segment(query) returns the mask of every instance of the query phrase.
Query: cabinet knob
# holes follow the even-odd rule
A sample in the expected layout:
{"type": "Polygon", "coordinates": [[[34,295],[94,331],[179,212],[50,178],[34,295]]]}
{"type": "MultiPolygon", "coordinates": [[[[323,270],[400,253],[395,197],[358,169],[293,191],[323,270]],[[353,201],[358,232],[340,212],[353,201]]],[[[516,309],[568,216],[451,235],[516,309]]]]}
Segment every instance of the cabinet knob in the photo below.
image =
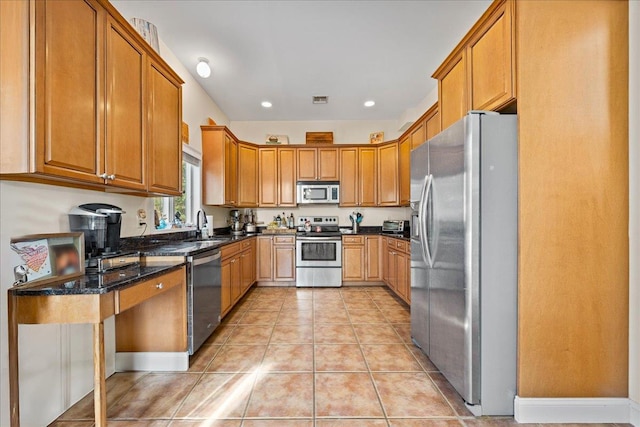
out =
{"type": "Polygon", "coordinates": [[[97,174],[98,177],[102,179],[108,179],[108,175],[105,173],[101,174],[97,174]]]}
{"type": "Polygon", "coordinates": [[[114,181],[116,177],[115,174],[110,174],[112,175],[108,175],[107,178],[108,179],[113,181],[113,179],[114,181]]]}
{"type": "Polygon", "coordinates": [[[163,289],[164,286],[162,282],[161,282],[157,284],[156,287],[158,289],[163,289]]]}

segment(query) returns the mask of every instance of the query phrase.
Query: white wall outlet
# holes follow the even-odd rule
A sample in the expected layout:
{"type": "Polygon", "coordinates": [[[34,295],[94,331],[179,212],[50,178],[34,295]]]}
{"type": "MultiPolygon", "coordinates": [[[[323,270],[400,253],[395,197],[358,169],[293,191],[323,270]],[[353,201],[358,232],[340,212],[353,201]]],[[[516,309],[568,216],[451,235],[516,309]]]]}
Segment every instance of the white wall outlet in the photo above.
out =
{"type": "Polygon", "coordinates": [[[146,210],[144,209],[138,209],[137,213],[138,225],[141,226],[145,226],[146,224],[146,217],[147,219],[146,210]]]}

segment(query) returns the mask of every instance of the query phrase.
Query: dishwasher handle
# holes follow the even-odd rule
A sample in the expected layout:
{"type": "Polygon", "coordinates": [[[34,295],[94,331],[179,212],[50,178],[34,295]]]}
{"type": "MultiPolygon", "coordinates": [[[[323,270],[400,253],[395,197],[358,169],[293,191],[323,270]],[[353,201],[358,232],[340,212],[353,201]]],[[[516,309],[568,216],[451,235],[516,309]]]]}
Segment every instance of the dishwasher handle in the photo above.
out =
{"type": "Polygon", "coordinates": [[[221,253],[222,252],[218,251],[214,254],[201,257],[189,257],[192,259],[188,260],[195,266],[196,266],[208,263],[217,260],[221,258],[221,253]]]}

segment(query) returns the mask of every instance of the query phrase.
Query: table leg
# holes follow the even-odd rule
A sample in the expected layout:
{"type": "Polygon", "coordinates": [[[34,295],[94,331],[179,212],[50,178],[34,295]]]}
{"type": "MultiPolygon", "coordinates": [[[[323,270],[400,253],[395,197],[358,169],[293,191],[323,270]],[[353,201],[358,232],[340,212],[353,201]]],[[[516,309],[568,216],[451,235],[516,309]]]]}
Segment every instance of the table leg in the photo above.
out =
{"type": "Polygon", "coordinates": [[[94,401],[95,427],[107,427],[106,406],[106,393],[105,370],[104,332],[104,322],[93,324],[93,346],[94,368],[94,401]]]}
{"type": "Polygon", "coordinates": [[[9,363],[8,367],[9,373],[9,389],[10,411],[10,423],[11,427],[20,427],[19,394],[18,337],[18,327],[16,309],[17,297],[10,294],[8,296],[8,355],[9,363]]]}

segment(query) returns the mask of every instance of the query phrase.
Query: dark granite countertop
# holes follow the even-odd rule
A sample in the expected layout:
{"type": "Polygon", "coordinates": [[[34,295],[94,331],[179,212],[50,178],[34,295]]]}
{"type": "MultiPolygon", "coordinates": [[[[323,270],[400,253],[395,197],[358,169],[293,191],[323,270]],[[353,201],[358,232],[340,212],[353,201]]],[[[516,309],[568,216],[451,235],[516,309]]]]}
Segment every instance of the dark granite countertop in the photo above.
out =
{"type": "Polygon", "coordinates": [[[178,269],[186,264],[182,263],[176,264],[174,263],[170,265],[158,266],[141,266],[137,265],[121,269],[117,269],[103,274],[90,274],[66,281],[60,281],[39,285],[25,285],[14,287],[9,289],[10,293],[17,296],[65,295],[104,294],[125,288],[143,280],[147,280],[178,269]]]}

